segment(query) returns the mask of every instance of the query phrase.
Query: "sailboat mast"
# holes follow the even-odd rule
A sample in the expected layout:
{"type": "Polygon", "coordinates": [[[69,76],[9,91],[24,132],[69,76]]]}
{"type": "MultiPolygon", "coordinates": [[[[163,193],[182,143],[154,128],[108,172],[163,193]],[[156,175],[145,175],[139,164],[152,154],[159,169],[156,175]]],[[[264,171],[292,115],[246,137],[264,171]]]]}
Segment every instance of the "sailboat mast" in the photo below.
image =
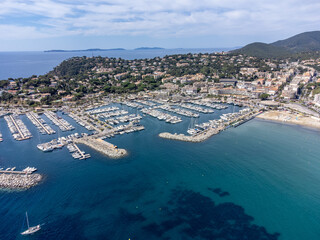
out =
{"type": "Polygon", "coordinates": [[[29,229],[29,224],[27,212],[26,211],[26,215],[27,225],[29,229]]]}

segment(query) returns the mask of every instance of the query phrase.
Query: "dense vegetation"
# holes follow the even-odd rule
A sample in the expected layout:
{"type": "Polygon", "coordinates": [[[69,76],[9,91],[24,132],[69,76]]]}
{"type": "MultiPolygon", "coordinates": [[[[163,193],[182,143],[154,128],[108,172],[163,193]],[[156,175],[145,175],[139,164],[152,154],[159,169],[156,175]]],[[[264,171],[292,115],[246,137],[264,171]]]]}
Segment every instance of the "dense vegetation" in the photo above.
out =
{"type": "Polygon", "coordinates": [[[314,31],[310,32],[307,32],[299,34],[284,40],[277,41],[271,44],[271,45],[284,48],[289,50],[292,52],[305,52],[316,51],[320,51],[320,31],[314,31]]]}
{"type": "Polygon", "coordinates": [[[316,31],[312,32],[307,32],[299,34],[284,40],[277,41],[273,43],[269,44],[263,43],[253,43],[249,44],[242,48],[232,51],[237,54],[241,53],[249,56],[253,56],[263,58],[285,58],[292,57],[294,58],[303,57],[304,54],[313,53],[320,50],[320,31],[316,31]]]}
{"type": "Polygon", "coordinates": [[[253,56],[263,58],[278,58],[279,56],[283,57],[287,57],[291,55],[291,52],[286,49],[282,47],[279,47],[264,43],[262,43],[256,42],[258,43],[253,43],[249,44],[242,48],[234,51],[234,53],[243,54],[250,56],[253,56]]]}

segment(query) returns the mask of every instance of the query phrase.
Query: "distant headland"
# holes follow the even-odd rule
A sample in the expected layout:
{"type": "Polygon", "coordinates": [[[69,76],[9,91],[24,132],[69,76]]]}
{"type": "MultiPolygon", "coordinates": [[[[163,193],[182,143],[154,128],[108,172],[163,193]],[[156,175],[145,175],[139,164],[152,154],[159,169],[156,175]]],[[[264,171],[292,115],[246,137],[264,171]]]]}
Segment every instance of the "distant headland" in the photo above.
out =
{"type": "Polygon", "coordinates": [[[123,48],[120,48],[108,49],[92,48],[94,49],[90,49],[74,50],[46,50],[43,52],[86,52],[101,51],[112,51],[123,50],[127,50],[123,48]]]}
{"type": "Polygon", "coordinates": [[[156,47],[139,47],[141,48],[136,48],[133,50],[162,50],[166,48],[156,47]]]}
{"type": "MultiPolygon", "coordinates": [[[[88,49],[70,50],[63,50],[59,49],[55,50],[46,50],[43,52],[89,52],[106,51],[120,51],[127,50],[129,49],[119,48],[105,49],[95,48],[91,48],[93,49],[88,49]]],[[[156,47],[139,47],[132,50],[161,50],[166,48],[156,47]]]]}

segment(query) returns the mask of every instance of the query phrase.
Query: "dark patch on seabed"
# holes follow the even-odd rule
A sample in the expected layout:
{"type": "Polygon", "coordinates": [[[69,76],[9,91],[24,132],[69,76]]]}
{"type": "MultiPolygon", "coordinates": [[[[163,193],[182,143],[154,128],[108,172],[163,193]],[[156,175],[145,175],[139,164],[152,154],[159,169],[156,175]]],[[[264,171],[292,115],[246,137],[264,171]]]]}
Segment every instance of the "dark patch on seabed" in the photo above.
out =
{"type": "Polygon", "coordinates": [[[224,191],[220,188],[213,188],[215,189],[211,188],[208,188],[208,190],[209,190],[221,197],[229,196],[230,195],[229,192],[226,192],[224,191]]]}
{"type": "Polygon", "coordinates": [[[254,218],[246,214],[245,213],[242,207],[229,202],[216,205],[210,198],[200,194],[200,193],[189,190],[175,189],[171,195],[171,199],[168,203],[167,208],[163,208],[163,220],[159,223],[154,222],[144,226],[143,229],[154,235],[160,239],[174,239],[170,237],[170,230],[178,231],[179,236],[188,239],[197,239],[242,240],[275,240],[279,238],[279,233],[270,234],[265,228],[252,223],[254,218]]]}

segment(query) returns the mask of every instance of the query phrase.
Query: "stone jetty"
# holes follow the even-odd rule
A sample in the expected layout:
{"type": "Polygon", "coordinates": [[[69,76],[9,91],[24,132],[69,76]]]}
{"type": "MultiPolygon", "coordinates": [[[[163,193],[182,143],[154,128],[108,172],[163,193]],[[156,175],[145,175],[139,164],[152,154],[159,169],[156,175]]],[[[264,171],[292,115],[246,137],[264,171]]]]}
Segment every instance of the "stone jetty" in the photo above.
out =
{"type": "Polygon", "coordinates": [[[212,136],[219,133],[219,132],[225,128],[222,127],[218,127],[220,128],[210,128],[205,130],[198,134],[192,136],[188,136],[183,134],[173,134],[166,132],[161,133],[160,132],[159,137],[168,139],[175,140],[191,142],[201,142],[206,140],[212,136]]]}
{"type": "Polygon", "coordinates": [[[95,150],[111,158],[119,158],[123,157],[127,155],[127,151],[124,149],[120,149],[116,146],[110,143],[98,138],[98,139],[91,137],[87,136],[89,137],[85,137],[77,139],[74,140],[75,143],[78,143],[86,145],[95,150]]]}
{"type": "Polygon", "coordinates": [[[42,176],[39,174],[23,174],[4,173],[0,174],[0,188],[9,189],[28,189],[36,185],[42,180],[42,176]]]}
{"type": "Polygon", "coordinates": [[[214,120],[215,124],[208,124],[211,125],[211,126],[204,130],[200,132],[190,136],[187,136],[183,134],[176,134],[178,133],[172,134],[167,132],[161,133],[160,132],[159,137],[174,140],[184,141],[191,142],[201,142],[206,140],[212,136],[219,133],[221,131],[222,131],[231,126],[237,126],[243,123],[252,119],[259,114],[258,110],[251,111],[249,110],[244,109],[239,111],[243,111],[245,113],[234,117],[234,115],[239,113],[234,113],[224,114],[230,116],[223,116],[224,118],[223,122],[222,120],[222,116],[219,121],[214,120]]]}

